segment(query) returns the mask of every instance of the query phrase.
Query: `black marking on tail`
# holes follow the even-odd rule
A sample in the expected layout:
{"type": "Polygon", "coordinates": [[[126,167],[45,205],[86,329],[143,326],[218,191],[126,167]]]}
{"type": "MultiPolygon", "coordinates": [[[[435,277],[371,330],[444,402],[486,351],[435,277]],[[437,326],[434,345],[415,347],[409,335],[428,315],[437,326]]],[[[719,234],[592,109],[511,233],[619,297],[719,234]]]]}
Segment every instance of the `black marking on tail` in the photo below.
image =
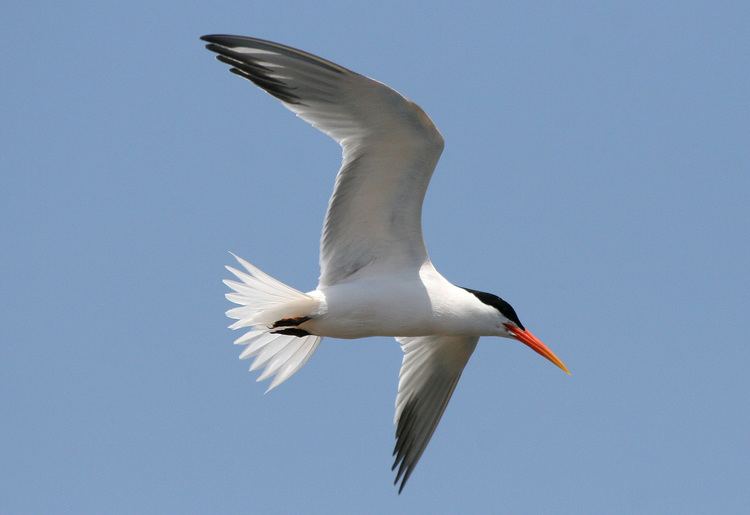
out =
{"type": "Polygon", "coordinates": [[[271,331],[275,334],[289,335],[299,337],[304,337],[310,335],[310,333],[302,329],[292,327],[271,331]]]}
{"type": "Polygon", "coordinates": [[[274,328],[281,327],[292,327],[297,326],[311,319],[307,316],[303,316],[301,317],[282,319],[274,323],[272,327],[274,328]]]}

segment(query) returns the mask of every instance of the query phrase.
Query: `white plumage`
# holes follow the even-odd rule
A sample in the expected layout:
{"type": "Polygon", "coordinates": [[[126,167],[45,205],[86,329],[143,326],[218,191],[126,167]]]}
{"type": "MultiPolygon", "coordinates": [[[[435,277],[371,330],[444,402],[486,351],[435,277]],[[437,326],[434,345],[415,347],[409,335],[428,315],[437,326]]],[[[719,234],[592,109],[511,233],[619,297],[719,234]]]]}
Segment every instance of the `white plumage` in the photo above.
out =
{"type": "Polygon", "coordinates": [[[250,370],[264,368],[258,380],[273,378],[269,390],[287,380],[311,357],[322,337],[352,338],[371,336],[395,336],[404,350],[396,407],[396,479],[402,490],[431,437],[480,336],[515,337],[566,370],[561,361],[522,325],[511,305],[496,296],[455,286],[434,269],[422,240],[421,213],[425,192],[444,145],[442,136],[422,109],[389,87],[312,54],[264,40],[238,36],[216,35],[202,37],[219,60],[232,66],[231,71],[247,79],[274,96],[297,115],[341,144],[344,157],[326,215],[320,246],[320,278],[316,290],[304,294],[278,281],[237,257],[245,272],[227,267],[240,281],[224,281],[234,291],[226,297],[238,306],[226,314],[237,321],[231,328],[250,330],[234,342],[246,346],[240,358],[255,358],[250,370]]]}
{"type": "Polygon", "coordinates": [[[225,295],[229,300],[241,306],[228,311],[226,315],[238,321],[229,327],[236,329],[250,327],[254,328],[235,340],[234,344],[247,345],[240,355],[240,359],[255,358],[249,370],[253,371],[265,367],[257,380],[261,381],[273,376],[268,392],[289,378],[304,365],[314,352],[321,340],[321,336],[311,335],[300,337],[273,333],[268,330],[275,321],[285,318],[288,313],[293,312],[306,313],[317,308],[318,303],[315,299],[284,284],[271,277],[241,258],[234,256],[247,272],[228,267],[226,268],[242,282],[227,280],[223,282],[235,292],[225,295]]]}

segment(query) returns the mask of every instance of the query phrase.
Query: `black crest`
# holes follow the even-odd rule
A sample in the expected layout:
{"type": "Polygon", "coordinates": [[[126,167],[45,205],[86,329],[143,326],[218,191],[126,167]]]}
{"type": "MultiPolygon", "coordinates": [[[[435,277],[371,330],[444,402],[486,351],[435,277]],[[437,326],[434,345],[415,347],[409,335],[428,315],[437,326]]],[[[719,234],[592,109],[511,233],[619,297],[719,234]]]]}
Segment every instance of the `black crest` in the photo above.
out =
{"type": "Polygon", "coordinates": [[[520,329],[525,330],[525,328],[519,319],[513,307],[506,301],[496,295],[467,288],[462,288],[464,289],[478,298],[482,302],[495,308],[505,317],[515,323],[520,329]]]}

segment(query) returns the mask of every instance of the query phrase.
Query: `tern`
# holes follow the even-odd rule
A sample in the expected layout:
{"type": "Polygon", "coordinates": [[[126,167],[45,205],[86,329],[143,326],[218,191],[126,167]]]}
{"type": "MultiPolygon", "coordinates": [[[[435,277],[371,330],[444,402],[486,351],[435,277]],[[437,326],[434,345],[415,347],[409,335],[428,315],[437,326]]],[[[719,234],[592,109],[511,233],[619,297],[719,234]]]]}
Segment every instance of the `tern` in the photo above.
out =
{"type": "Polygon", "coordinates": [[[236,255],[242,270],[226,267],[238,280],[223,281],[233,291],[226,298],[239,306],[226,312],[235,322],[229,327],[248,331],[234,342],[245,347],[239,358],[255,357],[250,370],[263,369],[257,381],[272,378],[269,391],[287,380],[307,362],[324,337],[351,339],[375,336],[394,336],[404,352],[399,378],[394,422],[396,429],[393,470],[397,469],[395,480],[400,494],[422,455],[481,336],[494,336],[519,340],[569,374],[567,367],[543,342],[523,326],[512,305],[496,295],[454,285],[435,269],[426,251],[421,228],[421,210],[428,183],[445,144],[432,120],[419,106],[386,85],[304,51],[262,39],[230,35],[209,35],[201,37],[220,62],[230,65],[230,71],[252,82],[279,100],[295,114],[340,144],[344,156],[325,217],[320,246],[320,274],[317,289],[304,293],[282,283],[236,255]]]}

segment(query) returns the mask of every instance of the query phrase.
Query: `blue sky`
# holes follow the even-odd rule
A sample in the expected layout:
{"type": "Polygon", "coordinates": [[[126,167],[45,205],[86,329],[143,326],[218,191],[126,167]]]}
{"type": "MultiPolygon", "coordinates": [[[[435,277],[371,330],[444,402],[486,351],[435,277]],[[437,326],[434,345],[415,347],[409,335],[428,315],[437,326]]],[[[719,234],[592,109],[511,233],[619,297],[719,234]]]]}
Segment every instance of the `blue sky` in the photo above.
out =
{"type": "Polygon", "coordinates": [[[0,513],[524,513],[587,514],[740,513],[750,505],[750,429],[747,320],[750,301],[750,9],[746,2],[540,2],[532,3],[160,2],[16,2],[3,9],[0,93],[0,321],[1,333],[0,513]],[[523,321],[569,365],[572,378],[511,340],[483,338],[423,459],[400,498],[391,485],[392,414],[401,352],[392,338],[326,342],[298,375],[268,396],[236,355],[221,281],[233,250],[293,287],[315,287],[320,226],[339,160],[338,147],[212,59],[197,38],[203,33],[249,34],[300,47],[389,84],[420,104],[442,130],[447,144],[424,205],[425,235],[433,262],[454,283],[499,294],[513,304],[523,321]]]}

